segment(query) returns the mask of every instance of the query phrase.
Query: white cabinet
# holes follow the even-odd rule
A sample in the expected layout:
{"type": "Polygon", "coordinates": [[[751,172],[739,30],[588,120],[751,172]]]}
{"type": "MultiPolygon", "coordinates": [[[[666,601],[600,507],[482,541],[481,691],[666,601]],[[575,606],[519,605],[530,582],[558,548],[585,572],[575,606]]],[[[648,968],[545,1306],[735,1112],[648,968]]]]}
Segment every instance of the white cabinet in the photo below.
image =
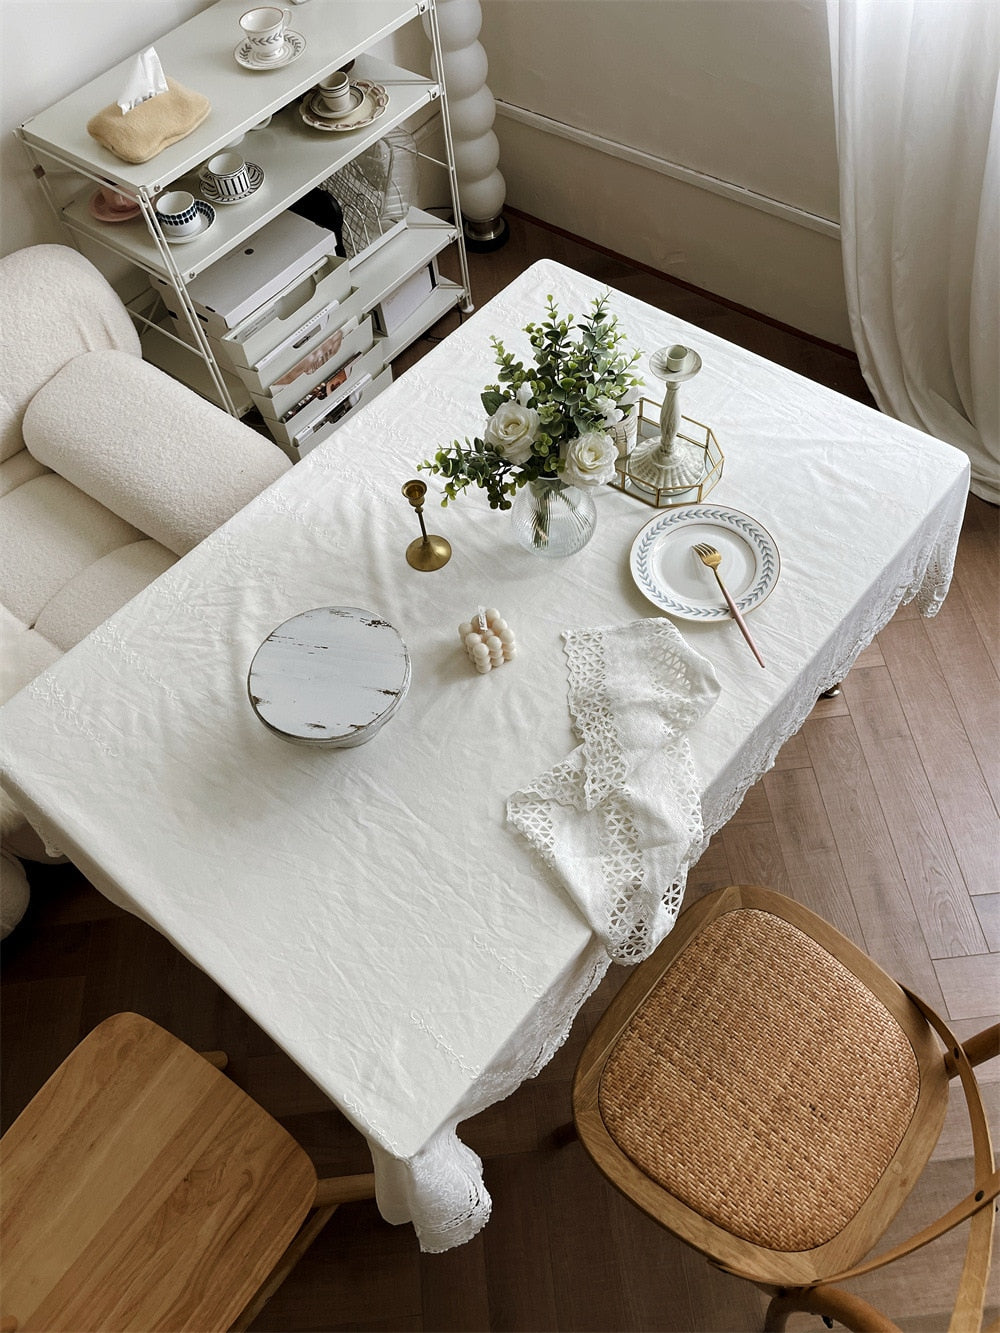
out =
{"type": "MultiPolygon", "coordinates": [[[[140,166],[124,162],[87,135],[86,122],[121,93],[134,58],[125,61],[20,126],[20,136],[53,207],[72,234],[116,253],[149,276],[149,285],[130,307],[141,329],[146,355],[238,415],[256,406],[275,439],[295,458],[335,428],[339,399],[307,413],[308,434],[300,446],[287,415],[288,385],[273,396],[268,375],[282,377],[313,347],[345,325],[344,343],[356,347],[361,379],[348,393],[368,397],[387,382],[390,360],[453,306],[472,309],[444,86],[370,54],[369,48],[411,22],[429,35],[433,70],[443,67],[433,0],[313,0],[290,7],[288,25],[305,43],[297,58],[278,68],[247,69],[234,59],[247,0],[221,0],[153,43],[166,75],[210,99],[212,111],[197,129],[140,166]],[[452,222],[413,207],[374,244],[348,260],[334,257],[335,235],[328,231],[329,245],[304,244],[304,262],[256,303],[251,280],[238,319],[212,322],[197,294],[216,271],[240,270],[237,261],[298,201],[428,105],[442,119],[446,174],[452,222]],[[237,142],[241,154],[264,172],[260,188],[239,203],[216,206],[214,222],[204,233],[183,244],[167,242],[156,219],[154,199],[168,187],[200,193],[199,169],[218,151],[237,142]],[[349,77],[379,84],[389,93],[385,112],[368,124],[342,133],[315,129],[305,122],[299,108],[321,78],[353,61],[349,77]],[[135,201],[137,215],[126,221],[104,222],[91,211],[97,189],[115,190],[135,201]],[[379,305],[406,285],[427,294],[389,329],[381,320],[379,305]],[[456,248],[460,281],[441,278],[436,259],[449,245],[456,248]]],[[[294,388],[304,396],[339,366],[338,355],[315,367],[294,388]]]]}

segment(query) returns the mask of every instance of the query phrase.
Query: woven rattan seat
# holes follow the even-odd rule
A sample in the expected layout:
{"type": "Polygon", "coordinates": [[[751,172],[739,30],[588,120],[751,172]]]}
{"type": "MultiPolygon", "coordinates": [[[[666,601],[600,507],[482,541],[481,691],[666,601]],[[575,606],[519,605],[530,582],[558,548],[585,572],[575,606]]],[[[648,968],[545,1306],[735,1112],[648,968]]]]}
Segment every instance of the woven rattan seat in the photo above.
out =
{"type": "Polygon", "coordinates": [[[896,1329],[867,1303],[833,1285],[907,1254],[971,1217],[972,1223],[951,1332],[979,1329],[990,1262],[994,1200],[1000,1188],[973,1065],[1000,1053],[1000,1026],[960,1044],[940,1018],[822,919],[782,895],[758,887],[734,886],[710,895],[685,912],[657,950],[634,970],[587,1042],[574,1079],[574,1118],[580,1139],[600,1170],[642,1210],[727,1270],[755,1282],[773,1295],[766,1328],[779,1330],[791,1309],[816,1310],[863,1331],[896,1329]],[[952,1077],[961,1079],[972,1125],[976,1177],[970,1194],[941,1219],[883,1255],[862,1261],[886,1231],[933,1151],[944,1117],[952,1077]]]}
{"type": "Polygon", "coordinates": [[[759,1245],[790,1251],[809,1249],[834,1237],[865,1202],[898,1146],[916,1107],[919,1077],[913,1050],[892,1014],[847,969],[800,930],[770,913],[735,910],[714,920],[661,979],[626,1028],[608,1058],[600,1083],[600,1109],[606,1126],[620,1147],[649,1177],[715,1223],[759,1245]],[[721,974],[729,979],[725,990],[712,984],[721,974]]]}

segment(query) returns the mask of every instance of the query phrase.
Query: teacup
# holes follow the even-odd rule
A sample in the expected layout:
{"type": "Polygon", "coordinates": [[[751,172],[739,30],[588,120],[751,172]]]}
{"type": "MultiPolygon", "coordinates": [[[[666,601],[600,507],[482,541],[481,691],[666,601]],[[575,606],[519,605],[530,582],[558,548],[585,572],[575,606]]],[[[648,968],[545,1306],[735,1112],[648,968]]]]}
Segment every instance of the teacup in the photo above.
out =
{"type": "Polygon", "coordinates": [[[274,6],[266,6],[249,10],[243,14],[239,21],[242,30],[249,44],[251,57],[255,60],[266,63],[280,58],[285,52],[284,29],[290,15],[290,11],[274,6]]]}
{"type": "Polygon", "coordinates": [[[165,235],[169,237],[188,235],[198,230],[201,225],[201,214],[193,195],[186,191],[170,191],[160,196],[156,202],[156,214],[165,235]]]}
{"type": "Polygon", "coordinates": [[[201,180],[215,192],[217,199],[240,199],[248,193],[250,186],[250,177],[246,161],[237,151],[225,150],[209,159],[200,173],[201,180]]]}
{"type": "Polygon", "coordinates": [[[134,199],[124,194],[107,189],[101,191],[104,201],[109,210],[113,212],[121,212],[132,211],[137,207],[134,199]]]}
{"type": "Polygon", "coordinates": [[[338,70],[321,80],[318,85],[318,98],[321,110],[331,116],[342,114],[350,109],[351,103],[351,88],[348,76],[345,72],[338,70]]]}

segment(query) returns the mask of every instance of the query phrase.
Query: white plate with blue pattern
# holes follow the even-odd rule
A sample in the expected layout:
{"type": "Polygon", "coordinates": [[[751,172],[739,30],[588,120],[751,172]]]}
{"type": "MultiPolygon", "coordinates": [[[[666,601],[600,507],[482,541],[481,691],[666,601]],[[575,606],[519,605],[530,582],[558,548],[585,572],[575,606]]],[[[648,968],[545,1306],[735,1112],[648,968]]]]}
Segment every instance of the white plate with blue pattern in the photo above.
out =
{"type": "Polygon", "coordinates": [[[732,618],[711,569],[704,565],[692,548],[697,542],[714,546],[722,556],[719,572],[741,613],[752,611],[766,599],[778,580],[781,560],[774,539],[756,520],[739,511],[712,504],[683,505],[661,512],[640,530],[630,552],[630,568],[638,589],[653,603],[671,615],[687,620],[709,622],[732,618]]]}

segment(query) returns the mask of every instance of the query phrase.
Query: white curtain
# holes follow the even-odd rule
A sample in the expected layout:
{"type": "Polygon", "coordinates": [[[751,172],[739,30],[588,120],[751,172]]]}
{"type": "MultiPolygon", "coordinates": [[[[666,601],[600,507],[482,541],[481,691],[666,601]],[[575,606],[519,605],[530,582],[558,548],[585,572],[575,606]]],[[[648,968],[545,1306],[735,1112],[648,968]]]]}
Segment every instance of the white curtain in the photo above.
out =
{"type": "Polygon", "coordinates": [[[1000,0],[828,0],[839,157],[842,243],[851,328],[863,373],[882,411],[962,448],[971,457],[973,493],[1000,504],[1000,0]]]}

